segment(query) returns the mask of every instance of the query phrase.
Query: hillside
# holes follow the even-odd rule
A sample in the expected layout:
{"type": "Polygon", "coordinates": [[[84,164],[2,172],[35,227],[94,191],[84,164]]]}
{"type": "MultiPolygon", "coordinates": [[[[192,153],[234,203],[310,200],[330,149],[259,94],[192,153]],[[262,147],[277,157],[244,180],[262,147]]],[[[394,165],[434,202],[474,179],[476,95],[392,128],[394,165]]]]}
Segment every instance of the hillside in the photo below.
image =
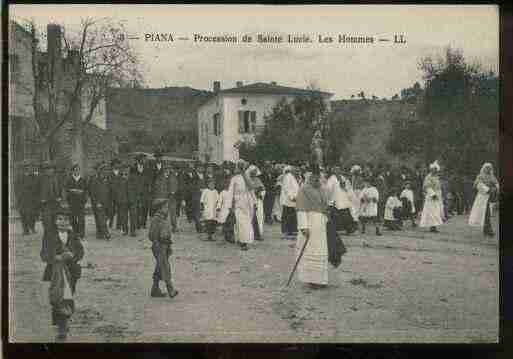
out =
{"type": "MultiPolygon", "coordinates": [[[[393,121],[407,120],[411,112],[415,110],[415,105],[404,103],[400,101],[384,100],[341,100],[339,101],[332,101],[331,105],[333,111],[340,113],[343,121],[350,121],[354,134],[350,144],[348,144],[348,152],[341,155],[343,162],[360,162],[369,161],[373,162],[384,161],[391,163],[397,163],[401,160],[387,151],[387,142],[391,132],[393,121]]],[[[410,159],[411,163],[415,163],[415,159],[410,159]]]]}

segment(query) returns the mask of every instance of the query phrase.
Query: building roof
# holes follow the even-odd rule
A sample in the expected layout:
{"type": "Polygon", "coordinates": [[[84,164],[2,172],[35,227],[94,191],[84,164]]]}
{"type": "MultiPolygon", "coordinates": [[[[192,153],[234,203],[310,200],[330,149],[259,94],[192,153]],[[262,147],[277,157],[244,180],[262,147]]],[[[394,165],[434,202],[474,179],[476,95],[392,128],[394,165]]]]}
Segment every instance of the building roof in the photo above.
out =
{"type": "Polygon", "coordinates": [[[333,96],[333,93],[325,92],[321,91],[304,89],[291,87],[282,86],[272,83],[267,83],[259,82],[243,86],[222,90],[218,94],[246,93],[253,94],[265,94],[288,95],[308,95],[319,94],[322,96],[333,96]]]}

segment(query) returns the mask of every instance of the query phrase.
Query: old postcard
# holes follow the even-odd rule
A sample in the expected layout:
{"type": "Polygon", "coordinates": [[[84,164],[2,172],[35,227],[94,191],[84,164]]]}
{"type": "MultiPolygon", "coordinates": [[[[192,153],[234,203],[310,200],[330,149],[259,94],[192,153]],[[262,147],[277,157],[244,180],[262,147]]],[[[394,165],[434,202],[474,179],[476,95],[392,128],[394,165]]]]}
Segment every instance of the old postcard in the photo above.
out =
{"type": "Polygon", "coordinates": [[[272,343],[497,343],[499,334],[499,225],[500,179],[498,153],[499,74],[499,11],[497,6],[401,5],[266,6],[260,5],[24,5],[9,5],[8,61],[9,103],[9,178],[9,341],[15,343],[45,342],[272,343]]]}

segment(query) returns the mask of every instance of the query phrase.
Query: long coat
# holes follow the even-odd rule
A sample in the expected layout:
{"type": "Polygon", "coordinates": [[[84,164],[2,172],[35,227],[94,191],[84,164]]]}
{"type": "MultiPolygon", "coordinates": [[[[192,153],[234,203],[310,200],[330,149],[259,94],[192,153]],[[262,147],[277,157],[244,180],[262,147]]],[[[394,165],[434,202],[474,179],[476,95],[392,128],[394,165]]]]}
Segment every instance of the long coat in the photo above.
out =
{"type": "Polygon", "coordinates": [[[484,227],[485,217],[487,207],[490,195],[489,193],[491,188],[485,184],[480,181],[477,185],[477,194],[474,201],[470,214],[469,219],[469,225],[474,226],[480,227],[484,227]]]}
{"type": "Polygon", "coordinates": [[[74,293],[76,284],[81,275],[81,266],[77,263],[84,257],[84,248],[78,237],[73,231],[66,231],[67,239],[65,245],[61,241],[56,227],[54,225],[49,231],[49,233],[43,237],[42,248],[40,254],[41,258],[46,264],[42,280],[52,282],[50,289],[50,302],[53,304],[59,304],[64,297],[65,276],[70,286],[71,292],[74,293]],[[72,258],[56,260],[56,255],[61,255],[65,252],[69,252],[72,258]]]}

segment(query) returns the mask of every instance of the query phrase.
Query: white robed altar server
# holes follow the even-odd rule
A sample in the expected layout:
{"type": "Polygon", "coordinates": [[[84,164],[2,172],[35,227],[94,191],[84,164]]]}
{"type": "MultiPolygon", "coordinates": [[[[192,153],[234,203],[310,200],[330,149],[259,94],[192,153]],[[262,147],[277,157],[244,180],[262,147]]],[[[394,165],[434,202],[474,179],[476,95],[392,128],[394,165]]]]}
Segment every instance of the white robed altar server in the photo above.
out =
{"type": "Polygon", "coordinates": [[[485,163],[482,167],[474,183],[474,187],[477,191],[477,193],[469,217],[469,225],[482,228],[485,235],[493,236],[494,234],[491,226],[490,217],[490,202],[495,202],[499,188],[499,184],[493,172],[493,167],[491,163],[485,163]]]}
{"type": "Polygon", "coordinates": [[[419,225],[422,227],[430,227],[430,232],[438,232],[436,227],[443,224],[442,214],[443,212],[441,185],[438,175],[440,167],[437,161],[436,161],[429,166],[430,173],[426,177],[424,181],[423,188],[425,195],[424,205],[419,225]]]}
{"type": "Polygon", "coordinates": [[[236,222],[234,227],[235,241],[240,245],[242,250],[247,250],[248,246],[246,245],[253,243],[254,239],[253,222],[253,217],[255,214],[255,210],[256,198],[250,180],[244,172],[248,164],[242,160],[237,163],[236,174],[231,180],[228,191],[229,194],[227,199],[233,206],[236,222]]]}
{"type": "Polygon", "coordinates": [[[302,257],[297,267],[298,278],[301,282],[308,283],[315,287],[328,285],[329,279],[328,240],[327,236],[328,208],[328,197],[325,188],[321,188],[320,177],[320,173],[314,169],[309,178],[309,182],[304,185],[298,192],[296,204],[298,224],[298,240],[296,246],[296,256],[299,256],[305,242],[309,238],[302,257]]]}
{"type": "MultiPolygon", "coordinates": [[[[253,184],[255,194],[256,208],[256,215],[260,240],[263,235],[264,231],[264,199],[266,191],[264,186],[262,182],[259,177],[262,174],[258,167],[254,165],[250,165],[246,171],[253,184]]],[[[258,237],[254,239],[259,239],[258,237]]]]}

